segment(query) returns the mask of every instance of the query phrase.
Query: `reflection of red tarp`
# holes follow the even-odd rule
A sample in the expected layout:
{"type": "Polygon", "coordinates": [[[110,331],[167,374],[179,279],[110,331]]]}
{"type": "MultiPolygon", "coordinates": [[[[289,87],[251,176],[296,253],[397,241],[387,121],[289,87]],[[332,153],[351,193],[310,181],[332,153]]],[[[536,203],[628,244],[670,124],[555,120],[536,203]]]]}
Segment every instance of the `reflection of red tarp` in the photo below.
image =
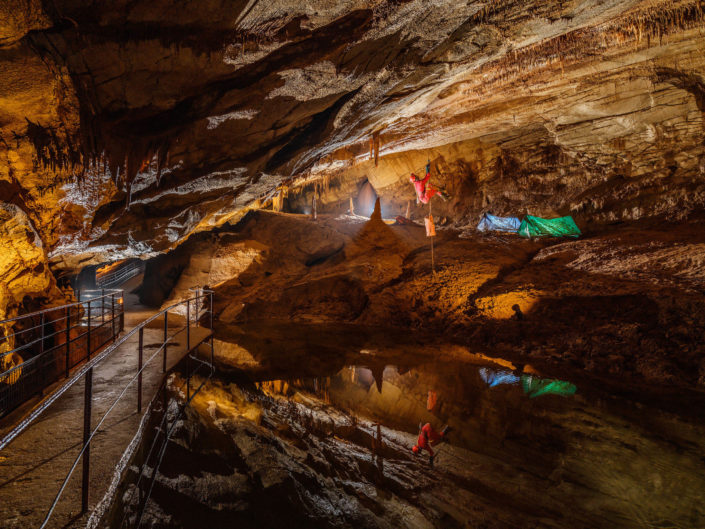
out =
{"type": "Polygon", "coordinates": [[[434,390],[429,390],[428,393],[427,405],[427,409],[428,411],[432,411],[436,406],[437,402],[437,394],[434,390]]]}

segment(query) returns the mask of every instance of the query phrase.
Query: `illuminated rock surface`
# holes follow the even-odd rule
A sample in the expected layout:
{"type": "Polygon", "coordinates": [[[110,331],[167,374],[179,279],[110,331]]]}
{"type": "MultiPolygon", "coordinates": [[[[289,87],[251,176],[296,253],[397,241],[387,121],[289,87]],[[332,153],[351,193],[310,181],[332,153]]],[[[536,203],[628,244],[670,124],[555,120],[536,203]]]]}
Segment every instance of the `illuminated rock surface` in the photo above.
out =
{"type": "MultiPolygon", "coordinates": [[[[192,288],[207,285],[215,290],[215,325],[222,339],[221,370],[244,369],[258,382],[313,377],[339,377],[343,367],[366,365],[356,357],[322,373],[314,356],[298,378],[286,362],[262,364],[262,358],[230,335],[234,326],[270,337],[305,324],[382,329],[382,335],[409,337],[413,331],[518,365],[529,362],[542,372],[594,377],[573,400],[547,397],[552,406],[530,408],[507,388],[496,388],[512,405],[491,401],[474,370],[465,371],[470,393],[484,403],[459,422],[457,438],[465,465],[449,482],[430,476],[439,494],[427,496],[413,482],[427,468],[406,459],[414,416],[384,427],[399,439],[388,482],[376,483],[363,430],[335,437],[292,416],[279,388],[231,385],[227,377],[213,383],[224,410],[202,401],[183,426],[182,449],[209,473],[223,463],[232,473],[203,484],[195,470],[160,480],[165,496],[176,490],[215,518],[225,511],[245,523],[272,507],[257,491],[274,489],[296,524],[312,516],[323,525],[398,527],[403,512],[407,526],[629,527],[628,519],[643,526],[704,527],[701,498],[687,492],[702,489],[701,424],[692,418],[686,396],[705,388],[705,214],[705,3],[701,0],[341,0],[184,0],[117,0],[113,2],[12,0],[0,3],[0,318],[65,300],[56,283],[93,265],[129,258],[149,259],[138,297],[154,309],[185,298],[192,288]],[[572,216],[585,236],[575,240],[525,240],[511,235],[479,234],[473,229],[485,211],[500,216],[572,216]],[[451,198],[431,200],[438,233],[432,250],[421,224],[431,207],[416,203],[409,173],[421,174],[429,161],[433,184],[446,188],[451,198]],[[611,397],[622,383],[647,403],[642,414],[601,408],[588,389],[608,385],[611,397]],[[483,420],[492,445],[513,437],[525,440],[475,464],[483,420]],[[200,452],[200,441],[216,444],[214,460],[200,452]],[[388,225],[398,215],[408,216],[416,224],[388,225]],[[661,406],[657,387],[676,396],[661,406]],[[382,208],[367,222],[376,197],[382,208]],[[289,433],[312,430],[310,441],[289,433]],[[347,476],[333,476],[335,466],[346,467],[347,476]],[[241,405],[253,413],[244,417],[233,411],[241,405]],[[490,473],[491,483],[480,482],[479,471],[490,473]],[[534,420],[548,429],[534,436],[534,420]],[[298,496],[303,482],[312,497],[298,496]],[[342,504],[329,509],[337,493],[342,504]]],[[[327,402],[316,387],[304,405],[339,423],[347,405],[369,420],[392,420],[369,403],[327,402]]],[[[176,528],[179,515],[167,501],[151,519],[176,528]]],[[[397,373],[388,388],[408,396],[408,373],[397,373]]],[[[393,359],[375,364],[376,370],[407,365],[393,359]]],[[[419,367],[419,381],[436,375],[419,367]]],[[[448,361],[465,363],[464,354],[453,354],[448,361]]]]}
{"type": "Polygon", "coordinates": [[[399,2],[179,2],[120,2],[100,7],[83,1],[58,2],[49,7],[37,1],[3,3],[0,30],[0,152],[2,189],[17,189],[11,201],[23,208],[37,228],[56,267],[76,266],[78,257],[95,256],[96,261],[163,251],[196,232],[228,221],[283,181],[296,186],[306,178],[323,177],[336,186],[322,195],[323,205],[347,199],[367,179],[389,207],[403,208],[412,196],[405,177],[431,159],[436,181],[447,186],[456,199],[438,210],[456,225],[475,225],[478,213],[489,208],[497,214],[573,214],[583,227],[642,218],[683,219],[702,209],[705,154],[702,142],[704,110],[702,4],[698,1],[468,2],[415,0],[399,2]],[[372,136],[379,144],[379,166],[368,159],[372,136]],[[83,173],[82,185],[75,184],[74,173],[83,173]]]}

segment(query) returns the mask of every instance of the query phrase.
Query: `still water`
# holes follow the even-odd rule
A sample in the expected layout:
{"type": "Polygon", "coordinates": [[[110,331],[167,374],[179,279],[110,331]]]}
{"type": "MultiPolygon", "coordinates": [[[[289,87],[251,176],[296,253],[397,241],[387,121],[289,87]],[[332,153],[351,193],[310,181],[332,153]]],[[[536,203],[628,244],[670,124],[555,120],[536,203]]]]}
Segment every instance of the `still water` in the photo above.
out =
{"type": "Polygon", "coordinates": [[[243,527],[511,527],[581,527],[705,528],[705,434],[701,392],[589,377],[584,373],[558,372],[519,361],[466,350],[461,344],[441,343],[439,339],[372,329],[250,324],[247,330],[232,328],[219,331],[222,353],[217,377],[194,404],[199,434],[189,433],[189,457],[195,462],[206,455],[201,447],[224,435],[231,447],[219,449],[222,466],[233,469],[228,481],[241,483],[234,513],[201,481],[201,474],[191,478],[200,492],[199,501],[209,507],[197,520],[217,526],[236,519],[243,527]],[[433,468],[426,455],[415,456],[410,448],[416,443],[420,426],[429,423],[436,431],[450,425],[449,442],[438,444],[433,468]]]}

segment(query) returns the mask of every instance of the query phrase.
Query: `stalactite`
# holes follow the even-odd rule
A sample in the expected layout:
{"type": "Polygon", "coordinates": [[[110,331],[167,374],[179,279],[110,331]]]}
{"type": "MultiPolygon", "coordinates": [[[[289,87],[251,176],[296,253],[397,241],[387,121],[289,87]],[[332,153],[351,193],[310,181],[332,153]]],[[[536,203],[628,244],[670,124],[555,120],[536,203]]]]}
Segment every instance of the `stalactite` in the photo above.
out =
{"type": "Polygon", "coordinates": [[[663,5],[651,7],[637,12],[632,12],[596,27],[582,28],[511,52],[496,60],[487,63],[478,69],[478,78],[482,80],[475,89],[467,92],[474,92],[478,97],[495,89],[497,85],[515,81],[523,81],[531,75],[537,75],[543,72],[557,60],[563,69],[584,59],[587,50],[603,50],[613,47],[632,45],[637,49],[645,34],[647,47],[653,46],[655,41],[652,37],[658,37],[659,46],[663,44],[664,38],[673,33],[697,27],[705,21],[703,0],[696,0],[683,5],[664,9],[663,5]]]}

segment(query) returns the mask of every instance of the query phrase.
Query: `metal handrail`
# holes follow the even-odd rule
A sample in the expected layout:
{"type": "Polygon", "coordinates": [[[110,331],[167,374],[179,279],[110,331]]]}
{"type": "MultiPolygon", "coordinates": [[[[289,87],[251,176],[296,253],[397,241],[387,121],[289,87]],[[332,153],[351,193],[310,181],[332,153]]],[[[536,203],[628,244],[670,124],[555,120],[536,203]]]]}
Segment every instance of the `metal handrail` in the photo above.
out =
{"type": "MultiPolygon", "coordinates": [[[[213,324],[212,290],[200,290],[196,296],[175,303],[159,311],[139,324],[87,362],[76,371],[71,378],[38,405],[18,424],[0,440],[0,452],[5,448],[34,422],[43,413],[82,378],[86,377],[84,405],[84,429],[83,444],[59,490],[41,526],[46,527],[80,459],[83,457],[82,512],[87,512],[90,443],[107,417],[126,393],[128,388],[137,380],[138,386],[138,412],[141,411],[142,371],[163,351],[163,372],[166,372],[166,363],[167,349],[174,337],[185,331],[187,335],[187,356],[192,348],[190,342],[190,327],[191,323],[190,304],[196,300],[195,324],[197,325],[202,315],[210,313],[210,330],[213,324]],[[93,369],[137,333],[139,333],[139,366],[136,372],[100,419],[95,427],[90,429],[93,369]],[[162,316],[164,317],[164,339],[162,345],[143,364],[142,360],[143,346],[143,333],[146,326],[162,316]],[[187,305],[187,316],[185,325],[168,336],[168,312],[181,305],[187,305]],[[209,299],[209,306],[201,308],[197,303],[207,295],[209,299]]],[[[194,344],[194,348],[211,338],[211,369],[213,369],[213,339],[212,332],[198,343],[194,344]]],[[[190,383],[190,374],[187,382],[190,383]]]]}
{"type": "Polygon", "coordinates": [[[6,335],[0,337],[0,344],[9,349],[0,353],[0,361],[10,358],[13,363],[20,362],[0,372],[0,416],[4,415],[61,378],[68,378],[70,370],[83,360],[88,359],[108,342],[115,339],[124,326],[123,290],[78,291],[79,301],[22,315],[2,321],[6,335]],[[85,299],[80,300],[82,293],[85,299]],[[85,343],[85,348],[80,344],[85,343]]]}
{"type": "MultiPolygon", "coordinates": [[[[118,289],[105,289],[106,294],[99,296],[99,297],[84,301],[79,301],[55,307],[52,307],[6,319],[4,320],[0,320],[0,326],[4,324],[16,321],[25,318],[29,318],[53,311],[69,308],[85,304],[88,301],[92,302],[99,299],[106,298],[118,293],[122,295],[124,290],[118,289]]],[[[89,293],[93,291],[85,291],[89,293]]]]}
{"type": "Polygon", "coordinates": [[[96,284],[99,286],[109,286],[114,284],[118,284],[139,274],[142,270],[144,266],[144,262],[138,259],[129,262],[113,271],[107,273],[99,277],[96,277],[96,284]]]}
{"type": "MultiPolygon", "coordinates": [[[[187,381],[177,389],[183,389],[185,384],[187,391],[186,401],[179,409],[177,416],[173,418],[169,426],[168,422],[169,416],[168,409],[163,409],[163,415],[154,438],[139,470],[138,477],[131,491],[130,502],[134,497],[135,491],[139,491],[140,484],[145,473],[145,469],[149,468],[149,462],[158,442],[160,433],[164,434],[163,443],[156,452],[157,456],[155,463],[151,467],[150,483],[145,494],[141,496],[136,523],[133,527],[140,528],[143,519],[147,504],[151,496],[156,479],[156,475],[160,467],[173,431],[183,416],[185,409],[215,373],[213,359],[208,363],[195,357],[188,355],[187,359],[201,363],[193,372],[188,368],[187,381]],[[208,375],[192,392],[190,389],[190,378],[203,366],[210,368],[208,375]]],[[[127,510],[123,515],[120,527],[124,527],[128,515],[127,510]]],[[[161,391],[166,391],[165,384],[162,384],[161,391]]]]}

